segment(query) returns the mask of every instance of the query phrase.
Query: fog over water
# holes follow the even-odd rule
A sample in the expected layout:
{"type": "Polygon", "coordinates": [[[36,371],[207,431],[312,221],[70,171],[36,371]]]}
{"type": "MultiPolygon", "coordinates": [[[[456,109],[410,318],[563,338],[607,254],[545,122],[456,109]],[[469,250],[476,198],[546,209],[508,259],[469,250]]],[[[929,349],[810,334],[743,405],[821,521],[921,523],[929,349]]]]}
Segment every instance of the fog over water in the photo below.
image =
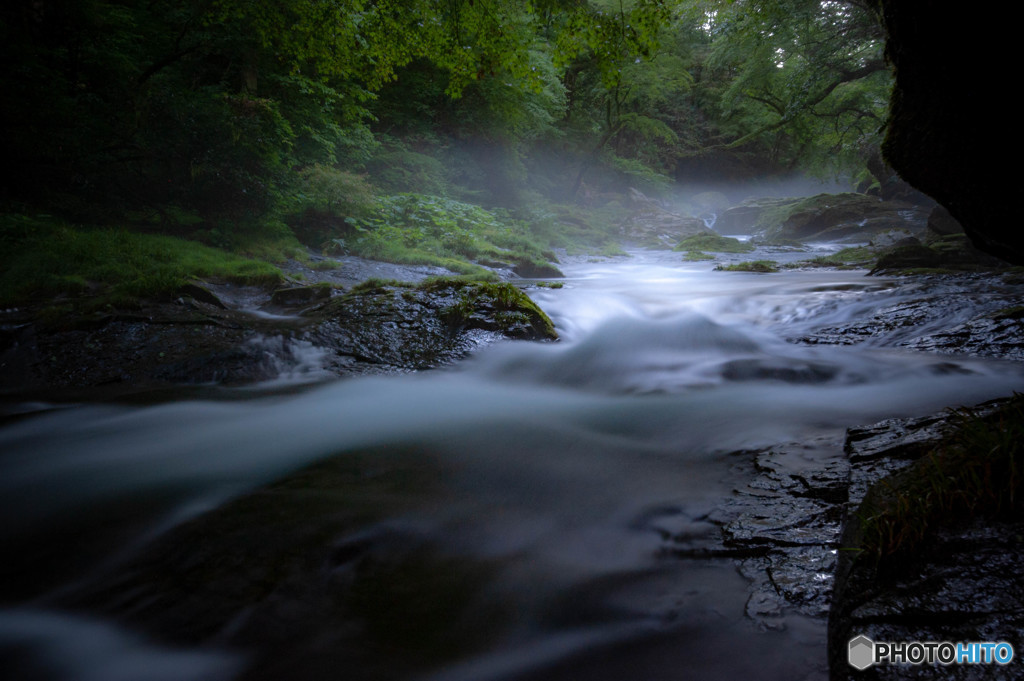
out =
{"type": "Polygon", "coordinates": [[[380,510],[386,519],[365,531],[400,528],[455,556],[498,563],[486,593],[515,610],[491,647],[410,677],[439,679],[676,678],[683,659],[697,678],[824,679],[824,622],[789,614],[778,631],[763,632],[743,616],[749,586],[728,559],[678,560],[659,554],[660,536],[643,520],[666,508],[711,532],[702,519],[738,484],[734,451],[840,433],[849,426],[976,403],[1024,388],[1024,372],[1019,364],[918,354],[892,347],[895,336],[849,346],[812,346],[791,342],[819,326],[845,324],[915,294],[885,278],[866,278],[863,271],[785,271],[771,275],[711,271],[709,263],[682,263],[678,253],[636,252],[632,258],[564,264],[565,288],[529,291],[554,320],[562,340],[554,344],[508,343],[493,346],[455,367],[413,375],[355,379],[311,386],[295,393],[229,401],[181,401],[144,407],[88,406],[64,408],[18,420],[0,430],[0,540],[22,552],[25,563],[55,561],[46,546],[76,535],[81,541],[61,558],[75,567],[39,579],[31,602],[14,603],[0,614],[0,654],[45,679],[229,679],[241,673],[252,650],[181,650],[152,641],[89,613],[69,613],[50,605],[188,518],[327,456],[349,457],[361,452],[422,456],[443,482],[435,497],[417,503],[415,512],[380,510]]]}

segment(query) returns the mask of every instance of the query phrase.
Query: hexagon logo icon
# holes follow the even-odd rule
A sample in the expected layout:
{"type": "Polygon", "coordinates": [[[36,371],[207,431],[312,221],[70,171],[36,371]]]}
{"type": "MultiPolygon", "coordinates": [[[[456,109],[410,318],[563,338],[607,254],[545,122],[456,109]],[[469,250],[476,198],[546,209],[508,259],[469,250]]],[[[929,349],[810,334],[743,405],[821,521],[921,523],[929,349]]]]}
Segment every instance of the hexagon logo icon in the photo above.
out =
{"type": "Polygon", "coordinates": [[[849,641],[848,659],[849,664],[859,671],[866,669],[874,663],[874,642],[862,634],[849,641]]]}

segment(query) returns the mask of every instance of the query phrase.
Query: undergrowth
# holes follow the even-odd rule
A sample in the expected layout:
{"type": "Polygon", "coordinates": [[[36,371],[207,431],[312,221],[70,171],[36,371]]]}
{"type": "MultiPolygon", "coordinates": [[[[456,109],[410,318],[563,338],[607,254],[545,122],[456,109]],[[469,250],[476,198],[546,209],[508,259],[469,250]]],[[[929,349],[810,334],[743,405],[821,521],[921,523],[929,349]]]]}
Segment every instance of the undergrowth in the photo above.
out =
{"type": "Polygon", "coordinates": [[[247,284],[273,285],[282,281],[282,273],[271,264],[247,258],[192,241],[170,236],[138,233],[123,229],[93,228],[68,224],[46,216],[8,215],[0,220],[0,267],[0,303],[7,305],[57,297],[74,298],[87,295],[93,305],[117,304],[168,295],[190,280],[212,278],[247,284]]]}
{"type": "Polygon", "coordinates": [[[538,242],[525,222],[511,219],[474,205],[442,197],[417,194],[401,194],[380,198],[371,216],[345,220],[351,231],[344,238],[333,240],[333,247],[365,257],[397,263],[439,266],[461,274],[484,276],[487,270],[475,263],[545,266],[557,258],[553,252],[538,242]]]}

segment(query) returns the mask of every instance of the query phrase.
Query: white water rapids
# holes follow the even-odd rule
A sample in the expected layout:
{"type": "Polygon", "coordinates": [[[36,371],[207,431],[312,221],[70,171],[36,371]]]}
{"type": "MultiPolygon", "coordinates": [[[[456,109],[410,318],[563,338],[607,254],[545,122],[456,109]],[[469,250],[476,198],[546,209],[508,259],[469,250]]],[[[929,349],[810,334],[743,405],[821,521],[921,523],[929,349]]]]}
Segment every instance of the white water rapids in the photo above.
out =
{"type": "Polygon", "coordinates": [[[825,672],[824,623],[793,615],[780,631],[762,632],[743,616],[748,586],[729,560],[687,561],[658,558],[659,537],[637,522],[652,509],[671,507],[699,519],[735,485],[729,452],[836,433],[849,426],[980,402],[1024,388],[1020,364],[919,354],[884,346],[885,339],[851,346],[806,346],[789,341],[821,325],[840,326],[913,294],[862,272],[792,271],[766,275],[712,271],[708,263],[682,263],[677,253],[647,253],[622,261],[567,265],[565,288],[529,292],[554,320],[563,341],[554,344],[508,343],[492,347],[454,368],[412,375],[344,380],[281,395],[227,401],[182,401],[142,407],[84,406],[61,408],[18,420],[0,430],[0,542],[23,553],[10,573],[33,598],[0,609],[0,662],[15,678],[88,680],[229,679],[244,675],[252,650],[184,650],[147,639],[99,616],[64,611],[49,604],[186,519],[325,457],[396,448],[426,453],[444,481],[444,494],[412,515],[398,511],[386,523],[411,527],[452,554],[499,560],[502,566],[489,588],[517,611],[490,648],[405,677],[447,679],[536,679],[821,678],[825,672]]]}

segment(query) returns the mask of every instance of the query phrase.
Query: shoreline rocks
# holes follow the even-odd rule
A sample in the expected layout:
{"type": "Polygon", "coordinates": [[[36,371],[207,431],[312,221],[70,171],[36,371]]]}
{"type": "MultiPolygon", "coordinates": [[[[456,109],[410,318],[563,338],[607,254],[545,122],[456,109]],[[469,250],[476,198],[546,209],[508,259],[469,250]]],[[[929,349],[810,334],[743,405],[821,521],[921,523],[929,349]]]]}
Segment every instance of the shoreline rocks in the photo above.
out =
{"type": "Polygon", "coordinates": [[[249,385],[281,378],[310,381],[368,373],[401,373],[454,362],[481,346],[503,339],[555,340],[557,336],[547,316],[513,284],[475,283],[443,278],[419,285],[385,282],[356,286],[343,294],[328,283],[267,291],[253,287],[189,284],[172,300],[140,300],[136,309],[107,311],[43,320],[26,308],[0,312],[0,383],[10,399],[26,395],[73,396],[95,391],[109,397],[172,387],[206,385],[233,386],[249,385]]]}

